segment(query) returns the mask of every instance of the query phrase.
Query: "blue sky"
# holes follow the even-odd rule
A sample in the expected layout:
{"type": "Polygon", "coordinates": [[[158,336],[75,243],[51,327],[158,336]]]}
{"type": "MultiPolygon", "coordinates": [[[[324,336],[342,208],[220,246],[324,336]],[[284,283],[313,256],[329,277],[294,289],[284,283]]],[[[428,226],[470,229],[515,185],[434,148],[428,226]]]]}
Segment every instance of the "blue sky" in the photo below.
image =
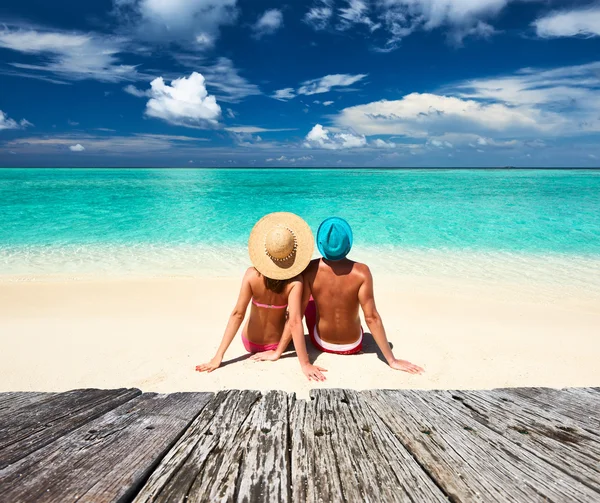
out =
{"type": "Polygon", "coordinates": [[[269,167],[312,166],[400,167],[441,166],[600,166],[600,2],[560,0],[315,0],[280,2],[261,0],[3,0],[0,6],[0,166],[265,166],[269,167]]]}

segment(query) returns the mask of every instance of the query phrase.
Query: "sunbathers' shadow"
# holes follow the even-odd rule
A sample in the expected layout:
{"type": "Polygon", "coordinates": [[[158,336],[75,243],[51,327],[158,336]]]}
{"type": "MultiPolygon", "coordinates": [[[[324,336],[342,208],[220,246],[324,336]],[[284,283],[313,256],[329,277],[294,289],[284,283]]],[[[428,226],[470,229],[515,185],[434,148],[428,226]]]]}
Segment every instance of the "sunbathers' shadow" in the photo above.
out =
{"type": "MultiPolygon", "coordinates": [[[[387,365],[387,362],[380,350],[376,342],[371,333],[365,332],[363,336],[363,349],[362,353],[371,354],[376,354],[379,360],[380,360],[387,365]]],[[[390,348],[393,349],[393,345],[394,344],[390,343],[390,348]]]]}
{"type": "Polygon", "coordinates": [[[223,361],[220,366],[221,367],[222,367],[243,361],[251,357],[253,355],[249,353],[248,353],[235,358],[229,359],[231,360],[223,361]]]}

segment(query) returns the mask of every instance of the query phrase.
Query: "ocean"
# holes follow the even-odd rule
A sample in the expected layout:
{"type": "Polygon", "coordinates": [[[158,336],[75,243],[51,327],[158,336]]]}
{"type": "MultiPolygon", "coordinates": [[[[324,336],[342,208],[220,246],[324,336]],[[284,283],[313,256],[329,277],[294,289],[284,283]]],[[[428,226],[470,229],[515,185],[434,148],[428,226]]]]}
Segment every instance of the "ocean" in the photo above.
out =
{"type": "Polygon", "coordinates": [[[355,236],[353,257],[372,261],[380,271],[403,274],[469,274],[484,277],[490,276],[489,265],[502,263],[506,274],[517,277],[529,270],[529,260],[541,276],[549,275],[557,281],[587,281],[587,277],[600,271],[600,171],[578,170],[392,170],[365,169],[313,170],[201,169],[0,169],[0,275],[16,276],[108,274],[217,275],[237,274],[249,265],[245,247],[252,225],[262,216],[273,211],[291,211],[305,218],[315,232],[322,219],[334,215],[343,217],[352,225],[355,236]]]}

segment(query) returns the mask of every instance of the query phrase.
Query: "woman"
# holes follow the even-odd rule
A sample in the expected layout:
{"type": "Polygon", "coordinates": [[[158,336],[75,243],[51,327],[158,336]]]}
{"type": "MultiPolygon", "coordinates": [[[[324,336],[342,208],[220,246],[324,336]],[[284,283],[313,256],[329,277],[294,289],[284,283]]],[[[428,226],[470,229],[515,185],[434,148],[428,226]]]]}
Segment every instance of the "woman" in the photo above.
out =
{"type": "Polygon", "coordinates": [[[312,256],[314,246],[312,233],[307,223],[299,217],[291,213],[273,213],[262,218],[253,228],[248,243],[250,259],[253,265],[245,273],[237,302],[230,317],[221,343],[211,362],[196,366],[197,371],[210,373],[221,365],[224,355],[244,320],[248,305],[252,301],[249,318],[242,331],[242,341],[247,351],[251,353],[273,351],[278,359],[292,338],[303,371],[309,380],[326,380],[321,371],[326,370],[309,363],[303,332],[301,308],[303,281],[300,273],[306,268],[312,256]]]}

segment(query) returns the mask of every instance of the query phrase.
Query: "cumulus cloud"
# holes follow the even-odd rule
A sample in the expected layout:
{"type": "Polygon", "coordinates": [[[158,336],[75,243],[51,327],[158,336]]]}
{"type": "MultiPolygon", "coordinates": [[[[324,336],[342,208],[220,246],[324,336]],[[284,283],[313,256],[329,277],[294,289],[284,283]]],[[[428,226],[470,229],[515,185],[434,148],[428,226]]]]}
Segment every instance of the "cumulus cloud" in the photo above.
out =
{"type": "Polygon", "coordinates": [[[150,94],[151,98],[146,104],[146,115],[164,120],[171,124],[189,127],[206,128],[217,127],[221,113],[221,109],[214,96],[208,94],[203,75],[194,72],[188,77],[183,77],[172,81],[170,86],[165,83],[161,76],[151,82],[150,94]]]}
{"type": "Polygon", "coordinates": [[[397,147],[396,146],[396,144],[392,142],[386,141],[381,139],[377,139],[372,142],[372,145],[376,148],[388,149],[397,147]]]}
{"type": "Polygon", "coordinates": [[[275,33],[277,31],[283,26],[283,15],[280,9],[269,9],[262,14],[253,27],[254,34],[258,38],[275,33]]]}
{"type": "Polygon", "coordinates": [[[17,121],[8,117],[1,109],[0,112],[0,130],[17,129],[25,129],[26,127],[33,126],[30,122],[25,119],[20,120],[22,121],[17,121]]]}
{"type": "Polygon", "coordinates": [[[324,101],[322,104],[325,106],[329,106],[333,104],[335,102],[331,101],[324,101]]]}
{"type": "Polygon", "coordinates": [[[535,21],[533,24],[536,29],[537,35],[543,38],[570,37],[579,36],[589,37],[600,36],[600,4],[580,9],[557,11],[553,12],[535,21]]]}
{"type": "Polygon", "coordinates": [[[80,152],[85,151],[85,147],[84,146],[80,144],[75,144],[77,145],[73,145],[69,146],[69,149],[73,152],[80,152]]]}
{"type": "Polygon", "coordinates": [[[318,148],[332,150],[358,148],[367,146],[367,141],[364,135],[359,135],[349,131],[348,132],[334,133],[325,128],[321,124],[316,124],[308,134],[305,139],[304,146],[308,148],[318,148]]]}
{"type": "Polygon", "coordinates": [[[137,39],[162,42],[196,42],[199,48],[210,47],[218,36],[221,26],[233,24],[236,20],[238,15],[237,0],[114,0],[114,13],[121,22],[123,29],[128,32],[134,32],[137,39]]]}
{"type": "MultiPolygon", "coordinates": [[[[47,72],[68,80],[80,80],[91,79],[106,82],[118,82],[130,80],[135,80],[140,78],[135,66],[120,64],[118,54],[124,52],[126,44],[126,39],[106,35],[77,33],[24,28],[13,26],[6,26],[0,32],[0,47],[22,53],[40,57],[38,64],[8,63],[13,67],[29,73],[25,76],[36,76],[38,72],[47,72]]],[[[61,80],[54,83],[63,83],[61,80]]]]}
{"type": "Polygon", "coordinates": [[[437,148],[450,148],[448,144],[492,148],[539,148],[545,146],[543,139],[600,132],[600,61],[583,65],[547,69],[525,68],[511,74],[465,81],[446,86],[433,93],[411,93],[397,100],[383,100],[345,108],[332,117],[332,125],[342,130],[349,129],[364,136],[393,135],[424,140],[429,146],[437,148]]]}
{"type": "MultiPolygon", "coordinates": [[[[325,93],[329,92],[337,88],[350,86],[364,79],[368,74],[331,74],[320,78],[307,80],[301,83],[299,88],[296,90],[293,88],[286,88],[275,91],[272,97],[279,100],[284,101],[291,99],[299,95],[311,95],[325,93]]],[[[324,103],[332,104],[332,101],[324,103]]]]}
{"type": "Polygon", "coordinates": [[[367,135],[395,134],[413,137],[425,137],[431,134],[440,134],[447,131],[461,131],[468,132],[474,128],[499,132],[510,129],[539,130],[547,129],[542,113],[533,109],[509,107],[499,103],[486,103],[454,97],[425,93],[412,93],[399,100],[388,101],[384,100],[343,109],[335,118],[336,125],[353,129],[359,133],[367,135]]]}

